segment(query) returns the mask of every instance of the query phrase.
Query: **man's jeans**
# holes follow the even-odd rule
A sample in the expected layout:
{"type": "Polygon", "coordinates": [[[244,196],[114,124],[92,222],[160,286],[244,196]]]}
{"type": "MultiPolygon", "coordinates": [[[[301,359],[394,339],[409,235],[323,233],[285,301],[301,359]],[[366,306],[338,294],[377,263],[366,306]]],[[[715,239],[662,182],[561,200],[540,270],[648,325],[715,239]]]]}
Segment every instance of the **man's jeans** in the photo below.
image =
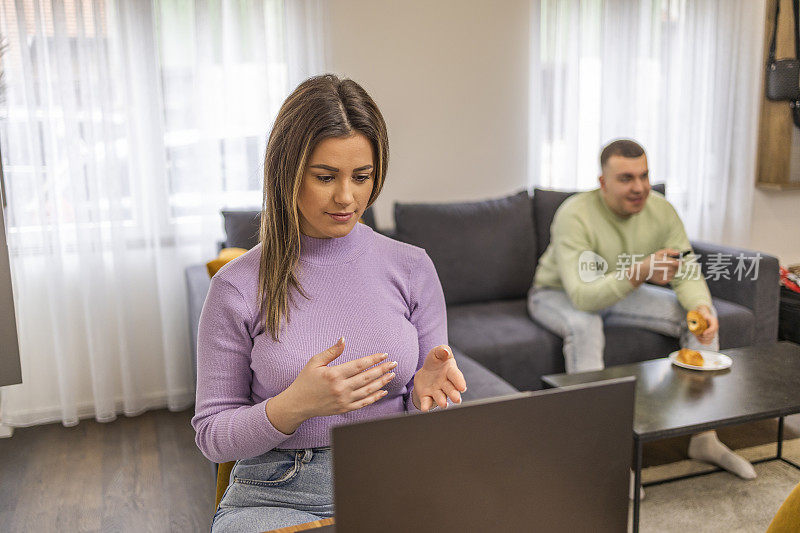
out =
{"type": "MultiPolygon", "coordinates": [[[[596,312],[587,312],[576,309],[564,291],[555,289],[531,288],[528,297],[528,309],[530,316],[543,326],[563,339],[563,350],[567,374],[604,369],[603,353],[605,344],[604,325],[637,327],[680,339],[680,346],[697,350],[719,351],[719,339],[717,334],[710,344],[704,345],[687,329],[686,312],[680,305],[674,292],[667,288],[647,284],[643,284],[624,299],[611,306],[596,312]]],[[[711,311],[716,317],[716,312],[712,307],[711,311]]]]}

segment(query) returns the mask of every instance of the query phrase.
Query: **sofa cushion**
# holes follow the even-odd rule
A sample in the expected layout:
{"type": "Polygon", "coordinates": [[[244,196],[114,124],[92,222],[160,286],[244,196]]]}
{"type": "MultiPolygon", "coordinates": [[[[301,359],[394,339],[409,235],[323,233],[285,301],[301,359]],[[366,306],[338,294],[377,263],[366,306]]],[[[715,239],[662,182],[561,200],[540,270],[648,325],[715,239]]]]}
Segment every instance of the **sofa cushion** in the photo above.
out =
{"type": "Polygon", "coordinates": [[[569,197],[577,193],[577,191],[559,191],[536,188],[534,188],[532,203],[537,245],[537,259],[541,256],[550,244],[550,228],[555,214],[558,208],[569,197]]]}
{"type": "Polygon", "coordinates": [[[467,354],[480,364],[501,377],[519,390],[533,390],[541,388],[540,376],[564,371],[561,339],[532,321],[528,316],[526,299],[511,300],[459,305],[448,307],[448,335],[451,345],[467,354]]]}
{"type": "Polygon", "coordinates": [[[373,207],[369,206],[364,212],[360,220],[365,224],[374,230],[377,230],[376,226],[376,222],[373,207]]]}
{"type": "Polygon", "coordinates": [[[242,248],[248,250],[252,248],[259,242],[260,220],[261,210],[222,210],[221,213],[224,219],[224,225],[226,236],[224,247],[229,248],[242,248]]]}
{"type": "Polygon", "coordinates": [[[499,299],[519,298],[525,296],[532,282],[535,268],[535,238],[532,223],[531,203],[527,191],[523,190],[507,197],[477,202],[434,204],[410,204],[396,203],[394,209],[397,239],[424,248],[435,265],[448,305],[499,299]]]}
{"type": "MultiPolygon", "coordinates": [[[[564,201],[579,191],[562,191],[534,188],[532,201],[533,207],[533,215],[535,223],[537,250],[537,259],[543,254],[550,242],[550,228],[554,217],[557,210],[564,201]]],[[[653,184],[651,189],[665,195],[665,183],[653,184]]]]}

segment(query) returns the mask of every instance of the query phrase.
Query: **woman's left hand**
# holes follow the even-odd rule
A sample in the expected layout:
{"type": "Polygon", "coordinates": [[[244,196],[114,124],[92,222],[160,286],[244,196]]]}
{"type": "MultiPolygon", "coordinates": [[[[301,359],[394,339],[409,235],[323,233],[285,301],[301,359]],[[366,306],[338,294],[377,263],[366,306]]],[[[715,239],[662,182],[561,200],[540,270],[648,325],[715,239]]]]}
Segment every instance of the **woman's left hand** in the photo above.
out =
{"type": "Polygon", "coordinates": [[[412,401],[417,408],[424,412],[429,411],[433,406],[434,402],[441,408],[447,408],[447,398],[456,403],[461,403],[461,393],[467,390],[466,382],[462,373],[458,368],[452,350],[446,345],[440,345],[433,348],[427,355],[423,365],[414,377],[414,385],[412,393],[412,401]]]}

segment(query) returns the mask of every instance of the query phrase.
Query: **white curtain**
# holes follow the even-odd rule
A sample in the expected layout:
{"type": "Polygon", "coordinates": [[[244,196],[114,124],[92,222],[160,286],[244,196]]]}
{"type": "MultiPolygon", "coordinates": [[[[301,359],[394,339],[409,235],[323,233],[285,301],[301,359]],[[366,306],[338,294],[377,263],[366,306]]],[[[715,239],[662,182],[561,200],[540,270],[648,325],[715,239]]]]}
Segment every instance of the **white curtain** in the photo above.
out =
{"type": "Polygon", "coordinates": [[[599,148],[614,138],[627,137],[640,141],[647,150],[652,182],[667,182],[667,196],[682,216],[690,237],[735,245],[747,245],[754,183],[759,107],[763,68],[762,61],[765,13],[765,0],[532,0],[531,37],[529,184],[562,189],[589,189],[597,186],[599,148]]]}
{"type": "Polygon", "coordinates": [[[0,122],[0,139],[8,200],[9,244],[20,337],[23,384],[0,389],[0,420],[4,425],[21,426],[57,421],[70,426],[86,416],[109,422],[121,413],[131,416],[152,408],[185,409],[194,398],[184,267],[214,258],[222,232],[220,208],[260,206],[263,156],[267,133],[279,105],[300,78],[325,70],[323,3],[316,1],[268,0],[19,0],[0,3],[0,29],[8,45],[2,59],[6,81],[5,115],[0,122]]]}

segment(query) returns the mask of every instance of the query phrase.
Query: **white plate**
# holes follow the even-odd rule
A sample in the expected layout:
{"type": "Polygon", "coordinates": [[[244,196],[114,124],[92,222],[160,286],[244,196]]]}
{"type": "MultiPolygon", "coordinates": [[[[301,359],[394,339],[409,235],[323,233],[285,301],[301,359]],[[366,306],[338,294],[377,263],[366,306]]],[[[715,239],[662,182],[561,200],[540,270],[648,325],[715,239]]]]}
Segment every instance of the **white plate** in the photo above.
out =
{"type": "Polygon", "coordinates": [[[703,350],[698,350],[704,360],[704,366],[698,366],[686,364],[677,360],[678,351],[670,353],[668,357],[674,365],[688,369],[709,371],[718,370],[729,368],[732,364],[732,359],[728,356],[718,352],[703,350]]]}

